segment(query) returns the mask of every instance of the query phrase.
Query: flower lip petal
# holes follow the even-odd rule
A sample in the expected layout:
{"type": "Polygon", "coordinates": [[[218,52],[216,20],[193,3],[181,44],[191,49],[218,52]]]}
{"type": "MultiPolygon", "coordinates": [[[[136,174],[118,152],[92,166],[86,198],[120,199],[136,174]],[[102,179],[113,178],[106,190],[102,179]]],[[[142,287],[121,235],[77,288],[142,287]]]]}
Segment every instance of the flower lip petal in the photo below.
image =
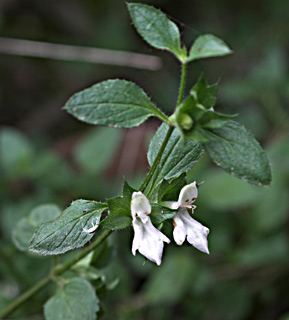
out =
{"type": "Polygon", "coordinates": [[[203,252],[209,254],[207,236],[209,233],[209,229],[191,217],[187,210],[184,208],[179,210],[174,219],[175,228],[173,233],[175,241],[178,245],[182,245],[182,240],[186,237],[188,242],[194,246],[194,247],[203,252]]]}
{"type": "Polygon", "coordinates": [[[162,255],[164,246],[164,242],[170,243],[170,241],[165,235],[153,226],[149,217],[148,216],[148,221],[144,224],[141,220],[133,219],[133,227],[135,232],[132,247],[132,252],[135,256],[137,250],[148,259],[154,262],[158,265],[162,264],[161,263],[162,255]]]}

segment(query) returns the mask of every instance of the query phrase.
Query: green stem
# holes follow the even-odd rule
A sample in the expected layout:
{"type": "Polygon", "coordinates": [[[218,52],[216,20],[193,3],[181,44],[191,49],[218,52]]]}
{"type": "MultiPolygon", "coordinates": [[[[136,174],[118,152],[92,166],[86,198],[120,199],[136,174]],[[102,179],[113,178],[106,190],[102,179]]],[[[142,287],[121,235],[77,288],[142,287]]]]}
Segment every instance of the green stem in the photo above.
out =
{"type": "Polygon", "coordinates": [[[188,63],[184,63],[183,62],[182,67],[181,81],[180,85],[178,98],[177,103],[177,107],[182,102],[184,91],[186,78],[187,64],[188,63]]]}
{"type": "MultiPolygon", "coordinates": [[[[164,141],[155,159],[153,164],[148,173],[139,190],[142,192],[145,190],[149,183],[161,158],[161,157],[166,146],[173,131],[173,127],[171,125],[164,140],[164,141]]],[[[183,98],[184,91],[186,78],[187,67],[187,63],[183,63],[182,66],[182,70],[181,79],[176,109],[181,102],[183,98]]],[[[148,193],[148,197],[152,192],[152,189],[154,185],[154,183],[153,183],[151,188],[148,193]]]]}
{"type": "MultiPolygon", "coordinates": [[[[47,276],[35,285],[20,296],[14,301],[6,308],[0,313],[0,319],[3,319],[9,315],[39,291],[43,288],[47,286],[52,280],[52,276],[47,276]]],[[[65,264],[56,266],[53,273],[55,275],[59,275],[71,268],[75,264],[83,258],[90,252],[99,246],[112,232],[111,230],[105,230],[94,242],[82,251],[75,257],[66,263],[65,264]]]]}
{"type": "Polygon", "coordinates": [[[143,192],[146,188],[152,177],[163,154],[164,150],[166,147],[172,133],[174,129],[173,127],[169,127],[169,129],[163,142],[152,165],[147,175],[140,188],[140,191],[143,192]]]}

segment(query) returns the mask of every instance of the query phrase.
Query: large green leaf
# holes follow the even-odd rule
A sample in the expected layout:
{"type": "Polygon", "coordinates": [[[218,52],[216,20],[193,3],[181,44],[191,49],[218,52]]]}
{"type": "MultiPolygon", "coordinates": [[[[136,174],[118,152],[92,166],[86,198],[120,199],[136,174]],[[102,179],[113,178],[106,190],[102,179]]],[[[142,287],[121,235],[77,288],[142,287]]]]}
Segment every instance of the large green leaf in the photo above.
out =
{"type": "Polygon", "coordinates": [[[170,51],[174,54],[181,60],[186,56],[185,50],[182,50],[180,46],[180,35],[179,30],[175,23],[168,19],[166,15],[159,10],[153,7],[144,4],[134,3],[128,3],[128,9],[133,22],[138,32],[143,38],[147,43],[156,48],[170,51]]]}
{"type": "Polygon", "coordinates": [[[116,230],[126,228],[131,226],[132,222],[131,211],[130,206],[131,202],[132,194],[135,190],[129,186],[129,184],[124,180],[123,189],[123,195],[109,199],[107,201],[109,212],[108,216],[101,222],[101,227],[112,230],[116,230]]]}
{"type": "Polygon", "coordinates": [[[271,181],[271,171],[267,156],[259,144],[251,134],[247,131],[245,127],[234,121],[228,121],[223,127],[212,131],[214,134],[216,139],[208,142],[204,144],[205,149],[212,160],[224,170],[234,176],[256,185],[268,185],[271,181]]]}
{"type": "Polygon", "coordinates": [[[31,212],[29,216],[24,218],[20,219],[13,230],[12,238],[14,243],[19,250],[24,251],[28,250],[31,239],[36,228],[42,224],[42,223],[50,221],[56,219],[61,213],[60,209],[56,205],[50,204],[45,204],[37,207],[31,212]]]}
{"type": "Polygon", "coordinates": [[[228,46],[226,45],[224,41],[213,35],[208,34],[200,36],[196,39],[192,46],[190,50],[189,55],[186,61],[189,62],[198,59],[211,57],[222,56],[227,55],[232,53],[232,52],[228,46]]]}
{"type": "Polygon", "coordinates": [[[77,161],[83,170],[89,173],[95,174],[99,173],[107,167],[112,159],[112,156],[116,153],[118,144],[121,136],[119,130],[112,128],[98,128],[90,132],[80,141],[75,150],[75,157],[77,161]]]}
{"type": "MultiPolygon", "coordinates": [[[[177,129],[174,129],[161,158],[154,175],[154,178],[156,182],[156,186],[161,183],[163,179],[169,179],[177,177],[191,169],[198,160],[201,155],[203,151],[201,144],[195,142],[189,141],[184,142],[178,133],[177,129]]],[[[163,142],[167,133],[169,127],[165,124],[162,124],[156,133],[151,142],[149,147],[148,156],[148,161],[150,165],[152,165],[163,142]]]]}
{"type": "Polygon", "coordinates": [[[41,224],[34,234],[29,249],[36,253],[44,255],[52,255],[61,254],[73,249],[81,247],[89,241],[95,233],[86,231],[92,227],[99,224],[101,213],[108,208],[106,204],[85,200],[76,200],[55,220],[41,224]]]}
{"type": "Polygon", "coordinates": [[[144,122],[148,117],[153,116],[159,117],[162,121],[167,121],[166,116],[159,110],[155,106],[143,90],[134,83],[124,80],[115,79],[102,82],[75,94],[69,99],[64,108],[71,114],[80,120],[92,124],[105,125],[113,127],[118,127],[129,128],[137,126],[144,122]]]}
{"type": "Polygon", "coordinates": [[[57,290],[56,294],[47,301],[44,307],[44,312],[46,320],[93,320],[97,319],[96,313],[99,311],[99,302],[94,289],[88,281],[81,278],[73,278],[67,283],[62,287],[57,290]]]}

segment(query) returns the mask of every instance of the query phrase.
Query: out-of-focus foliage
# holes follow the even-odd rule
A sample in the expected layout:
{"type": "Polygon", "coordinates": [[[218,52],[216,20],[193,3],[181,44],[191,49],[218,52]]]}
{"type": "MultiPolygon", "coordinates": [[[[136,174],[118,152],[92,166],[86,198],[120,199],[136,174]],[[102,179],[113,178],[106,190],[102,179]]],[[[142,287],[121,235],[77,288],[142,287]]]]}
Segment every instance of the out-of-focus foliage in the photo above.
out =
{"type": "MultiPolygon", "coordinates": [[[[205,156],[188,174],[188,180],[201,182],[194,215],[211,230],[209,237],[210,256],[204,255],[185,243],[181,248],[171,244],[165,249],[162,267],[156,267],[141,256],[133,257],[131,253],[132,230],[117,232],[89,257],[90,270],[82,268],[89,262],[84,260],[69,272],[63,275],[64,279],[82,277],[92,282],[100,302],[99,319],[201,319],[240,320],[244,319],[287,320],[289,311],[289,241],[288,237],[289,189],[289,70],[287,48],[289,22],[288,17],[289,5],[287,0],[248,1],[234,2],[228,0],[195,2],[189,1],[158,0],[153,4],[181,22],[182,36],[191,44],[199,35],[211,32],[227,41],[235,53],[232,57],[215,61],[205,60],[190,63],[192,77],[195,81],[202,70],[211,84],[221,79],[217,104],[218,110],[241,115],[237,119],[249,128],[267,150],[272,170],[273,178],[271,187],[259,188],[234,178],[212,166],[205,156]]],[[[0,309],[47,274],[53,262],[51,258],[43,258],[18,250],[17,246],[27,248],[26,234],[19,230],[21,221],[29,221],[36,206],[44,204],[55,204],[63,210],[75,198],[102,199],[120,194],[123,172],[136,189],[140,185],[137,176],[142,176],[147,168],[144,142],[156,125],[142,126],[131,135],[125,131],[104,131],[100,128],[90,129],[66,115],[61,108],[71,93],[109,77],[132,79],[154,96],[158,105],[171,112],[176,98],[178,66],[172,58],[161,53],[163,68],[153,73],[126,68],[16,57],[1,55],[0,66],[0,104],[1,108],[0,159],[0,309]],[[93,143],[97,143],[94,154],[87,151],[93,143]],[[99,156],[99,143],[103,152],[99,156]]],[[[0,5],[0,18],[1,36],[128,50],[158,55],[138,38],[129,21],[124,1],[87,1],[70,1],[46,2],[22,1],[3,1],[0,5]]],[[[55,292],[55,285],[42,291],[29,302],[21,307],[11,318],[24,320],[43,315],[43,305],[55,292]]],[[[75,254],[68,253],[58,258],[62,263],[75,254]]]]}

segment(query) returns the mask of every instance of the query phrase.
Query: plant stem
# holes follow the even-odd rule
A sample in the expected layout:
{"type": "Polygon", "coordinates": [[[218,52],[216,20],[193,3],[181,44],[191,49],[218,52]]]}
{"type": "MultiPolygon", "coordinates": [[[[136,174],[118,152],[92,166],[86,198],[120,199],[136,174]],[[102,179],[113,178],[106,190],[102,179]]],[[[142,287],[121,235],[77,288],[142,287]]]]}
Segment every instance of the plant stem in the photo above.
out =
{"type": "MultiPolygon", "coordinates": [[[[153,164],[150,169],[148,173],[139,190],[142,192],[145,190],[153,175],[161,158],[161,157],[166,146],[173,131],[173,127],[171,126],[170,126],[164,141],[163,142],[161,147],[155,159],[153,164]]],[[[178,106],[181,102],[183,98],[184,91],[186,78],[187,64],[183,62],[182,67],[181,80],[180,85],[176,109],[178,106]]],[[[148,193],[148,196],[152,193],[154,184],[154,182],[148,193]]]]}
{"type": "Polygon", "coordinates": [[[182,67],[181,81],[180,85],[178,98],[177,103],[177,108],[178,106],[182,101],[184,92],[186,78],[187,64],[188,63],[184,63],[183,62],[182,67]]]}
{"type": "MultiPolygon", "coordinates": [[[[61,274],[69,269],[88,254],[90,252],[99,246],[112,232],[111,230],[104,230],[102,234],[90,245],[82,251],[75,257],[69,261],[62,265],[56,265],[53,269],[51,275],[44,278],[20,296],[4,309],[0,314],[0,319],[5,318],[13,312],[24,303],[52,281],[54,277],[61,274]]],[[[148,173],[140,188],[140,191],[144,191],[147,187],[159,163],[165,149],[175,127],[169,126],[166,136],[148,173]]],[[[183,62],[182,67],[182,72],[178,98],[177,103],[177,107],[182,101],[184,92],[186,76],[187,64],[183,62]]],[[[153,191],[155,185],[155,181],[154,181],[148,193],[148,198],[153,191]]],[[[165,117],[163,120],[168,124],[168,119],[165,117]]],[[[56,261],[54,258],[54,264],[56,261]]]]}
{"type": "MultiPolygon", "coordinates": [[[[6,308],[0,313],[0,319],[3,319],[9,315],[30,298],[43,288],[47,286],[52,280],[52,276],[47,276],[20,296],[14,301],[6,308]]],[[[82,251],[75,257],[66,263],[62,265],[57,265],[53,272],[54,276],[59,275],[71,268],[75,264],[83,258],[90,252],[99,246],[112,232],[111,230],[104,230],[102,234],[90,245],[82,251]]]]}
{"type": "Polygon", "coordinates": [[[147,175],[140,188],[141,193],[142,192],[145,190],[153,175],[161,158],[165,148],[166,147],[172,133],[174,129],[173,127],[169,127],[169,129],[163,142],[151,167],[147,175]]]}

